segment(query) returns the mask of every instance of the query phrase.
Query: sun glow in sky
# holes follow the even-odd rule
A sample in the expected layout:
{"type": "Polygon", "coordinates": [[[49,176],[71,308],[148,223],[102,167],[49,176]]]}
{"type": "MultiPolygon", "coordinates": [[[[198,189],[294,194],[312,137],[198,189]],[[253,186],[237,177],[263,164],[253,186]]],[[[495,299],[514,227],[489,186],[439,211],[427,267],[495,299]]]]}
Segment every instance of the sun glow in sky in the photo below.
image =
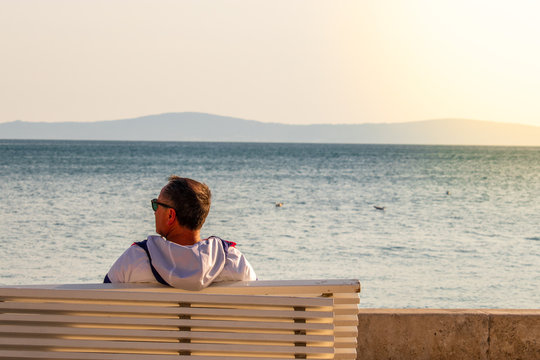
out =
{"type": "Polygon", "coordinates": [[[419,0],[335,1],[303,0],[153,1],[65,0],[0,0],[0,121],[87,121],[112,120],[168,112],[196,111],[262,121],[300,124],[317,123],[367,123],[412,121],[442,118],[461,118],[540,125],[540,1],[419,0]]]}

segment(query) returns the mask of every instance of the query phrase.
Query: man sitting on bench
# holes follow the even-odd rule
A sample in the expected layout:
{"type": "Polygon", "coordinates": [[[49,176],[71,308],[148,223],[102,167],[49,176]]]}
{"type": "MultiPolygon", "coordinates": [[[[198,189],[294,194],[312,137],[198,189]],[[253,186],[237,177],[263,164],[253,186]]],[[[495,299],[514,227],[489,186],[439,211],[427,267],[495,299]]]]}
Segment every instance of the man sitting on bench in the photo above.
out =
{"type": "Polygon", "coordinates": [[[189,290],[200,290],[215,281],[241,281],[256,280],[255,272],[243,254],[235,248],[236,244],[213,236],[201,240],[200,230],[210,210],[211,192],[207,185],[188,178],[183,178],[173,175],[162,189],[157,199],[152,199],[151,204],[154,212],[156,231],[160,236],[148,236],[147,240],[135,243],[118,258],[105,277],[104,282],[121,283],[143,282],[148,283],[157,282],[174,287],[189,290]]]}

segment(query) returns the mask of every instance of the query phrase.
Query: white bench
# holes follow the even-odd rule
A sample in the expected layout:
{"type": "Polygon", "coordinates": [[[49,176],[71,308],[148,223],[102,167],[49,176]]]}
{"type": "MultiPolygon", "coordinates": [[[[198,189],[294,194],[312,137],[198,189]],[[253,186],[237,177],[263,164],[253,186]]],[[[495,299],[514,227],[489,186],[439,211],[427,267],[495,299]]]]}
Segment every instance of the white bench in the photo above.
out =
{"type": "Polygon", "coordinates": [[[175,359],[230,360],[235,359],[248,360],[305,358],[310,359],[356,359],[357,319],[360,285],[357,280],[306,280],[302,281],[264,281],[217,283],[201,291],[193,292],[148,284],[104,284],[0,287],[0,359],[127,360],[168,360],[175,359]]]}

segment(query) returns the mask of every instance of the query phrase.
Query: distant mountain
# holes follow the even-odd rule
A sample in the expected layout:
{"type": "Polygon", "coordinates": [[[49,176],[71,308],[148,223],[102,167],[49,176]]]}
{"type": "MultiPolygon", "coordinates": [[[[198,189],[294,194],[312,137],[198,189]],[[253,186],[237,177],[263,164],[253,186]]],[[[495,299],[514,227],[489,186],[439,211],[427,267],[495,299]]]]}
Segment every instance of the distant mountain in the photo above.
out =
{"type": "Polygon", "coordinates": [[[189,113],[170,113],[119,120],[81,123],[77,122],[39,123],[19,121],[0,123],[0,139],[57,139],[80,140],[137,140],[160,141],[215,141],[238,142],[301,142],[324,143],[425,144],[486,145],[517,145],[540,146],[540,127],[472,120],[448,119],[388,124],[370,124],[332,125],[328,124],[306,125],[292,125],[261,122],[201,113],[189,113]]]}

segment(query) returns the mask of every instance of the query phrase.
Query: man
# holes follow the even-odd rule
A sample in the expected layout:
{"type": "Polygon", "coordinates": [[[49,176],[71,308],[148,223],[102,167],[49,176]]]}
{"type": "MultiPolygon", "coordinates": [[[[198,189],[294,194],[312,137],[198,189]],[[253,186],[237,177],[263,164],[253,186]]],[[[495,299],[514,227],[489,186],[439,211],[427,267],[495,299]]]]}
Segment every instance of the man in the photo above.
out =
{"type": "Polygon", "coordinates": [[[173,175],[162,189],[157,199],[151,201],[154,212],[156,231],[160,236],[150,236],[144,241],[135,243],[122,254],[113,265],[106,276],[104,282],[120,283],[129,282],[157,282],[174,287],[189,290],[200,290],[215,281],[240,280],[256,280],[256,274],[242,253],[235,248],[236,244],[214,236],[201,240],[200,230],[210,210],[211,192],[207,186],[194,180],[173,175]]]}

